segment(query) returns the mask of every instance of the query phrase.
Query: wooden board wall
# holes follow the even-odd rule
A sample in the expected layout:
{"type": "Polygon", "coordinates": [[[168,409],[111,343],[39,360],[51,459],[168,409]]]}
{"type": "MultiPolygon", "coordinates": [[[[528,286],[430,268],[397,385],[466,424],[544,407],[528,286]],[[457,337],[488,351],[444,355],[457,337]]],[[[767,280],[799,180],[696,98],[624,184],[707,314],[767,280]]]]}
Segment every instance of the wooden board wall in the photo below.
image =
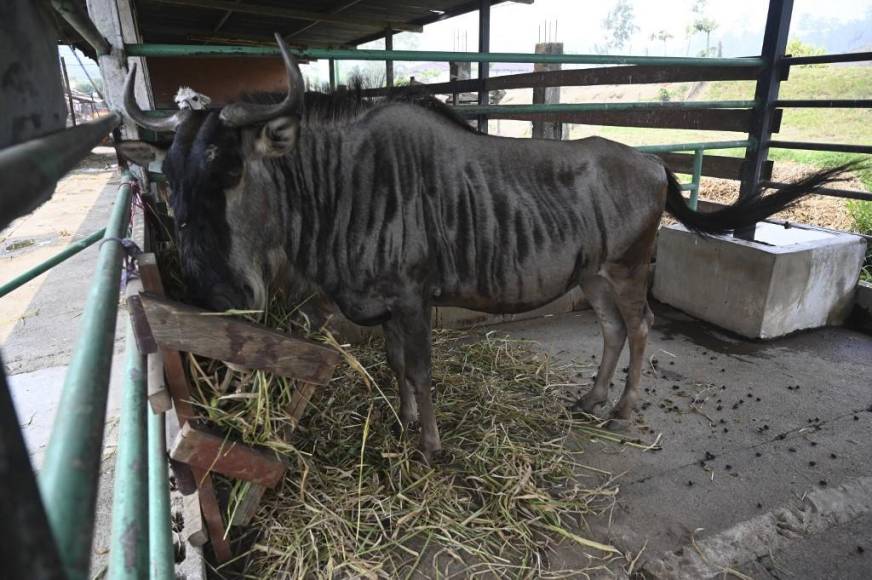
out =
{"type": "Polygon", "coordinates": [[[286,91],[286,75],[283,63],[280,58],[243,58],[237,57],[225,58],[180,57],[176,58],[149,58],[148,66],[156,108],[176,108],[173,98],[180,86],[187,86],[212,98],[212,105],[220,106],[237,100],[243,93],[286,91]]]}

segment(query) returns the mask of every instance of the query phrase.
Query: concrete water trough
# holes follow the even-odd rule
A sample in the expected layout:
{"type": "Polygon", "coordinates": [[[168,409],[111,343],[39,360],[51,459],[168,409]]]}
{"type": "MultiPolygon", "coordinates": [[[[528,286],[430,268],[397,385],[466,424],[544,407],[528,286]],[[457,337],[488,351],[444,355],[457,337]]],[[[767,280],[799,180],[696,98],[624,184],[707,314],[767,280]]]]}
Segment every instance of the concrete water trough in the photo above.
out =
{"type": "Polygon", "coordinates": [[[763,222],[757,224],[754,242],[727,236],[703,237],[690,232],[678,224],[662,228],[659,235],[653,293],[656,298],[700,319],[749,338],[772,338],[789,334],[799,330],[843,323],[851,311],[866,244],[863,237],[801,225],[788,225],[763,222]]]}

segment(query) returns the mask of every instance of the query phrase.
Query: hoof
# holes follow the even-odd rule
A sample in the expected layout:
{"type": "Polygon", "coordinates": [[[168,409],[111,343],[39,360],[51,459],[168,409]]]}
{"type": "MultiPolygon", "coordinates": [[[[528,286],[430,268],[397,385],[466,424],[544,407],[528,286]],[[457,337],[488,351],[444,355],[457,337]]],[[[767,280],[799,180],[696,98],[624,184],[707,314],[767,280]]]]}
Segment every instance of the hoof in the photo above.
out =
{"type": "Polygon", "coordinates": [[[592,396],[593,392],[589,392],[576,401],[571,407],[571,411],[579,411],[591,414],[595,411],[596,408],[606,403],[607,397],[592,396]]]}

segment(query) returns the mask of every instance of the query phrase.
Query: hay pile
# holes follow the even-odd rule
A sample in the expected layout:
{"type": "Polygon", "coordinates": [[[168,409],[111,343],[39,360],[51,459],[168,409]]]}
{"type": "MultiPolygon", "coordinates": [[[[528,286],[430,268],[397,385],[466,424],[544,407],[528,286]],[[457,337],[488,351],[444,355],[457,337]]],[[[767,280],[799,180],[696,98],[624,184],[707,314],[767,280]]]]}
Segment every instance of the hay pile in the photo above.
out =
{"type": "MultiPolygon", "coordinates": [[[[249,531],[238,543],[246,552],[235,563],[244,578],[402,578],[417,573],[467,576],[478,574],[502,577],[578,577],[583,571],[549,571],[549,548],[566,541],[591,554],[590,567],[623,558],[614,548],[587,540],[583,518],[611,507],[618,489],[606,473],[582,465],[580,443],[585,435],[621,441],[619,436],[596,429],[591,421],[570,417],[561,393],[571,368],[553,368],[547,358],[535,354],[528,343],[502,338],[492,332],[471,337],[455,332],[435,331],[433,341],[433,372],[437,414],[447,461],[431,468],[423,462],[417,450],[417,433],[397,434],[395,386],[378,338],[364,345],[342,348],[346,358],[330,385],[318,389],[302,422],[288,438],[293,421],[285,412],[295,387],[294,382],[259,371],[235,371],[214,360],[190,357],[197,402],[211,422],[236,439],[270,448],[288,457],[292,467],[281,485],[266,494],[249,531]]],[[[289,326],[289,315],[272,309],[266,323],[280,330],[289,326]]]]}

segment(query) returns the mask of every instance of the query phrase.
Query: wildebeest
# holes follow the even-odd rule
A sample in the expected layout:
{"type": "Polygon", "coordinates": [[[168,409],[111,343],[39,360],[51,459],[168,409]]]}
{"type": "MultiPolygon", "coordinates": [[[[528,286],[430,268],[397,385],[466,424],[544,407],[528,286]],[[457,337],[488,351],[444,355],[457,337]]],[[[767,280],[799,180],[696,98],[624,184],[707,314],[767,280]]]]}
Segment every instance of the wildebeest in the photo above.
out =
{"type": "MultiPolygon", "coordinates": [[[[317,287],[355,324],[383,326],[387,359],[399,382],[401,422],[406,426],[420,417],[422,449],[427,459],[441,447],[431,396],[431,306],[448,305],[495,313],[521,312],[544,305],[580,285],[600,321],[605,346],[594,388],[575,404],[588,412],[604,402],[623,345],[629,338],[630,362],[624,391],[611,416],[627,421],[637,400],[644,350],[653,316],[646,300],[649,266],[656,233],[664,210],[690,229],[705,234],[719,234],[754,224],[829,181],[839,170],[823,171],[768,196],[745,199],[713,213],[699,213],[688,208],[675,178],[658,158],[601,137],[565,142],[502,138],[469,131],[444,111],[389,101],[332,119],[306,117],[302,74],[279,38],[288,77],[288,93],[280,103],[236,103],[212,111],[180,111],[167,118],[148,117],[137,107],[132,90],[135,68],[127,78],[125,112],[141,126],[176,133],[162,166],[170,185],[184,275],[196,299],[212,309],[265,307],[269,287],[303,279],[317,287]]],[[[141,144],[128,144],[127,154],[140,159],[158,155],[141,144]]]]}

